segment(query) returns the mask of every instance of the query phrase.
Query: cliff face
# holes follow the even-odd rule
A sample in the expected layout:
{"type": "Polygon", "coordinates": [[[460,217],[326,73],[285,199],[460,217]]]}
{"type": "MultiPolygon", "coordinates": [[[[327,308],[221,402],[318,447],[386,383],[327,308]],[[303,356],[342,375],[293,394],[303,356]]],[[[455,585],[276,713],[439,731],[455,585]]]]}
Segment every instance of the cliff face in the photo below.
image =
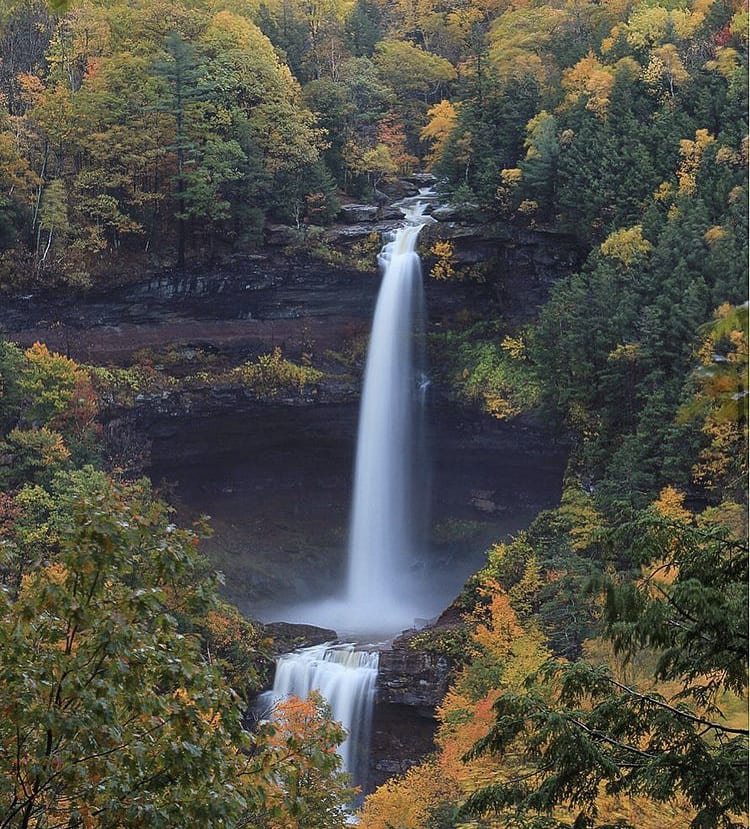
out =
{"type": "Polygon", "coordinates": [[[167,273],[112,290],[75,295],[30,296],[7,301],[0,310],[0,324],[11,338],[25,345],[39,339],[81,361],[127,363],[135,351],[176,343],[203,344],[231,351],[258,351],[278,346],[295,353],[311,340],[323,350],[341,344],[352,326],[367,324],[377,288],[376,275],[336,269],[306,261],[275,256],[260,256],[240,259],[230,267],[185,275],[167,273]]]}
{"type": "Polygon", "coordinates": [[[453,249],[453,259],[458,267],[480,266],[481,274],[497,316],[516,321],[525,321],[533,317],[536,311],[546,300],[551,286],[563,276],[575,270],[582,262],[581,252],[573,237],[550,230],[527,230],[499,224],[464,220],[452,213],[448,213],[449,219],[425,227],[423,242],[425,246],[437,241],[449,241],[453,249]]]}
{"type": "MultiPolygon", "coordinates": [[[[268,235],[268,248],[261,254],[236,258],[230,265],[183,274],[165,273],[110,290],[30,296],[7,299],[0,309],[0,329],[19,344],[28,345],[38,339],[82,362],[127,363],[134,352],[171,343],[201,343],[232,351],[257,351],[279,346],[292,355],[312,346],[318,353],[338,347],[354,333],[367,331],[379,282],[374,255],[368,272],[329,265],[285,252],[292,228],[280,237],[278,228],[268,235]]],[[[431,320],[438,320],[462,308],[517,319],[527,318],[543,302],[552,284],[579,264],[579,252],[571,238],[551,232],[522,230],[457,218],[449,211],[445,220],[428,225],[423,232],[421,247],[426,253],[435,240],[451,241],[458,267],[482,264],[480,280],[439,282],[426,277],[427,304],[431,320]]],[[[348,252],[357,241],[393,229],[399,222],[373,219],[364,222],[334,226],[325,232],[326,243],[334,250],[348,252]]],[[[298,239],[294,250],[304,250],[298,239]]]]}

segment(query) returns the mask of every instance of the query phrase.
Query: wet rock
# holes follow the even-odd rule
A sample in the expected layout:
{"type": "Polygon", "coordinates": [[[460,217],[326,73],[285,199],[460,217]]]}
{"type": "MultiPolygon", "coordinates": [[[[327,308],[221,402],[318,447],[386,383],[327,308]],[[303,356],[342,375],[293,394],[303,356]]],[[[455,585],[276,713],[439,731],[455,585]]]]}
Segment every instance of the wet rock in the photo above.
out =
{"type": "Polygon", "coordinates": [[[350,204],[342,206],[339,212],[339,218],[347,224],[356,224],[364,222],[373,222],[377,219],[379,209],[377,205],[357,204],[350,204]]]}
{"type": "Polygon", "coordinates": [[[327,243],[334,246],[349,245],[361,240],[373,233],[382,234],[393,230],[400,225],[403,220],[403,215],[399,212],[398,219],[392,219],[388,221],[381,221],[365,224],[361,223],[348,225],[336,225],[329,228],[323,233],[323,240],[327,243]]]}
{"type": "Polygon", "coordinates": [[[438,180],[436,176],[431,173],[425,172],[415,173],[405,177],[405,181],[415,185],[420,188],[436,186],[438,180]]]}
{"type": "Polygon", "coordinates": [[[403,212],[398,207],[388,206],[381,209],[380,214],[381,220],[389,220],[402,222],[404,218],[403,212]]]}
{"type": "Polygon", "coordinates": [[[370,792],[394,775],[401,774],[435,751],[434,736],[436,725],[434,718],[422,715],[415,709],[407,706],[376,703],[373,717],[369,775],[365,787],[366,792],[370,792]]]}
{"type": "Polygon", "coordinates": [[[312,625],[281,622],[275,622],[262,625],[264,634],[273,640],[272,651],[274,655],[285,653],[304,647],[310,647],[328,642],[336,641],[338,637],[336,631],[330,629],[320,628],[312,625]]]}
{"type": "Polygon", "coordinates": [[[477,212],[479,208],[476,204],[466,203],[457,204],[441,205],[431,212],[433,217],[440,222],[451,222],[465,220],[474,216],[477,212]]]}
{"type": "Polygon", "coordinates": [[[383,192],[388,195],[391,200],[396,200],[404,197],[418,194],[418,187],[411,182],[404,179],[387,182],[383,182],[380,187],[383,192]]]}
{"type": "Polygon", "coordinates": [[[384,703],[399,704],[426,710],[431,710],[440,703],[448,687],[450,668],[449,662],[445,657],[421,651],[393,647],[395,648],[381,653],[377,687],[379,702],[384,703]]]}

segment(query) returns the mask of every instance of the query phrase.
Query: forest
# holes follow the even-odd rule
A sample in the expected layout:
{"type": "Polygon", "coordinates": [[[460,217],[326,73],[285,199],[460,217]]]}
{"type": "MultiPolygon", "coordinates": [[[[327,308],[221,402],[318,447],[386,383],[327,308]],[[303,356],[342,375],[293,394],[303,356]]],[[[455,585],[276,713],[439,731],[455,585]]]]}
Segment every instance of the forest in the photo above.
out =
{"type": "MultiPolygon", "coordinates": [[[[366,796],[356,816],[362,829],[700,829],[748,827],[748,293],[748,9],[739,0],[199,0],[4,0],[0,5],[0,306],[22,297],[102,295],[150,275],[226,267],[267,250],[270,228],[285,228],[289,258],[328,268],[375,269],[378,241],[341,254],[326,240],[343,204],[387,204],[400,196],[404,178],[430,173],[442,202],[464,221],[570,240],[580,264],[552,285],[543,303],[516,320],[497,307],[453,316],[451,325],[427,334],[436,382],[462,411],[493,420],[537,419],[568,448],[561,499],[511,538],[497,539],[453,603],[461,624],[417,633],[418,647],[450,660],[450,685],[435,714],[434,751],[366,796]]],[[[274,647],[263,627],[230,604],[203,544],[208,525],[184,526],[126,451],[112,453],[107,420],[146,392],[242,383],[260,400],[303,399],[325,381],[327,366],[304,353],[297,362],[279,348],[237,365],[174,374],[152,365],[91,365],[43,342],[20,345],[0,331],[0,829],[167,828],[335,829],[347,825],[354,790],[335,750],[346,736],[320,695],[282,702],[274,721],[248,727],[247,703],[267,685],[274,647]]],[[[496,276],[490,266],[467,265],[450,239],[424,244],[425,281],[477,293],[496,276]]]]}

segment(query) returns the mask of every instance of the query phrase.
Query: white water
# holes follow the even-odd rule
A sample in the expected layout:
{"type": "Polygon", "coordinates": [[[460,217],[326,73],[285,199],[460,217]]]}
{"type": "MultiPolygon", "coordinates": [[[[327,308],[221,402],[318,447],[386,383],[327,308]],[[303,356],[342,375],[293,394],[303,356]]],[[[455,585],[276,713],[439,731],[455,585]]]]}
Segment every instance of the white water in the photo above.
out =
{"type": "Polygon", "coordinates": [[[346,586],[342,595],[293,607],[284,612],[284,619],[329,627],[346,636],[389,637],[430,617],[436,610],[411,573],[417,554],[417,537],[424,524],[424,488],[417,479],[420,442],[419,427],[427,382],[419,367],[421,344],[417,342],[423,328],[423,297],[421,263],[415,249],[419,232],[431,218],[423,215],[429,194],[421,191],[421,195],[399,203],[406,220],[403,226],[394,232],[378,257],[383,276],[374,314],[365,370],[358,431],[346,586]]]}
{"type": "Polygon", "coordinates": [[[342,645],[325,644],[282,655],[277,661],[275,679],[270,701],[266,696],[264,703],[274,704],[293,695],[306,699],[312,690],[318,690],[331,707],[333,719],[341,723],[348,732],[348,737],[338,750],[342,758],[344,770],[350,773],[355,785],[364,784],[366,776],[370,730],[379,656],[378,652],[358,651],[352,644],[342,645]]]}
{"type": "MultiPolygon", "coordinates": [[[[344,596],[298,606],[284,614],[287,619],[330,627],[342,634],[390,636],[415,624],[415,617],[424,613],[412,570],[416,555],[416,537],[425,520],[419,505],[424,502],[417,479],[417,458],[420,444],[419,425],[427,383],[418,366],[422,343],[415,342],[422,332],[423,300],[421,263],[415,249],[419,233],[426,222],[424,201],[409,198],[400,204],[406,221],[384,247],[378,259],[384,274],[375,309],[365,371],[358,432],[347,579],[344,596]]],[[[345,770],[351,774],[355,785],[366,783],[369,737],[378,667],[378,652],[356,651],[353,645],[322,645],[278,657],[272,700],[294,695],[305,697],[316,688],[330,704],[333,717],[343,725],[349,736],[339,749],[345,770]]]]}
{"type": "Polygon", "coordinates": [[[406,624],[413,622],[413,609],[407,606],[410,592],[406,577],[415,555],[414,474],[420,384],[416,367],[415,328],[422,323],[415,318],[423,308],[421,263],[415,249],[424,207],[420,204],[407,212],[405,224],[381,253],[380,260],[384,275],[375,310],[364,378],[357,445],[346,599],[360,625],[374,618],[394,618],[406,624]]]}

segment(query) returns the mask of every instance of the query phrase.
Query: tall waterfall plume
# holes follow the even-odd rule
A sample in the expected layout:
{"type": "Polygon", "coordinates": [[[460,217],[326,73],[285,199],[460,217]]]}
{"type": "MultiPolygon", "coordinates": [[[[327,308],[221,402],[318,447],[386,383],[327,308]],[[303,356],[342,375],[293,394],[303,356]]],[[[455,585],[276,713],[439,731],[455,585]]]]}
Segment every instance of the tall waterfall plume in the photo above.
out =
{"type": "Polygon", "coordinates": [[[353,619],[360,627],[375,619],[396,630],[413,622],[414,612],[408,574],[415,555],[416,529],[422,524],[417,507],[419,495],[416,479],[417,455],[420,442],[419,426],[423,379],[418,365],[421,348],[415,337],[423,325],[423,297],[421,264],[416,249],[417,238],[423,226],[423,203],[405,211],[406,224],[397,231],[379,255],[383,278],[375,309],[364,377],[358,432],[349,549],[349,562],[346,599],[353,619]]]}
{"type": "Polygon", "coordinates": [[[340,636],[379,641],[414,625],[416,617],[430,616],[436,609],[428,591],[421,594],[412,570],[419,553],[419,536],[425,534],[427,493],[423,446],[422,424],[426,385],[423,354],[424,306],[421,265],[415,246],[421,229],[432,219],[424,214],[429,194],[401,201],[405,224],[394,232],[380,253],[379,262],[383,275],[375,309],[365,369],[358,430],[346,581],[343,590],[335,597],[294,606],[284,611],[285,620],[310,623],[336,630],[340,636]]]}

